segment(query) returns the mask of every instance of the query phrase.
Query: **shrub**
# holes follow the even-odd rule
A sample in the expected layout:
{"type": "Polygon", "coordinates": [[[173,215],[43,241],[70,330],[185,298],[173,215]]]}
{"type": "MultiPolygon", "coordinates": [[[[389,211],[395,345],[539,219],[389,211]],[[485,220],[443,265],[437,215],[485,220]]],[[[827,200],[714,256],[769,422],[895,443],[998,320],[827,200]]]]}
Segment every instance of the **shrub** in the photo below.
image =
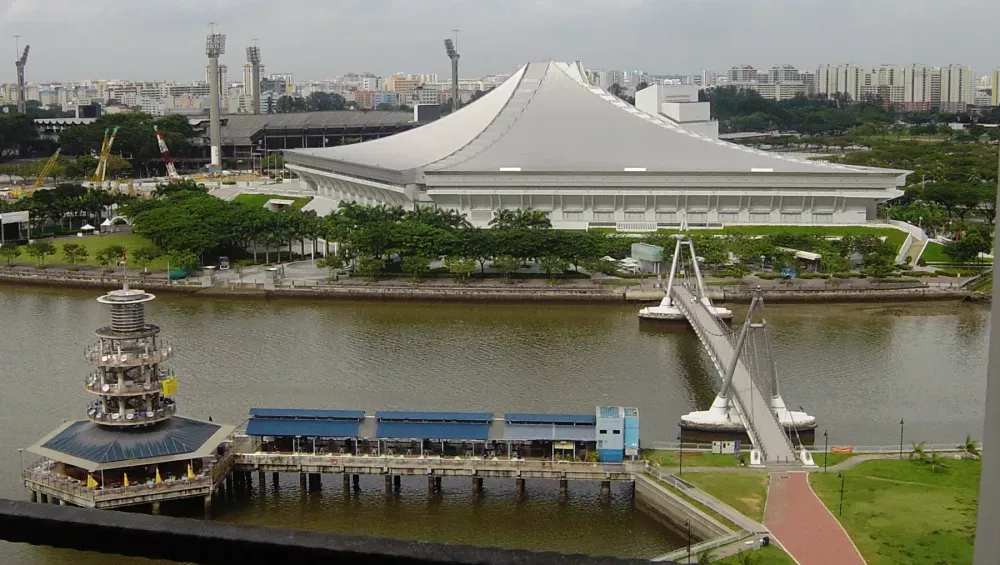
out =
{"type": "Polygon", "coordinates": [[[773,280],[782,278],[781,274],[775,273],[759,273],[755,275],[758,279],[767,280],[773,280]]]}
{"type": "Polygon", "coordinates": [[[837,272],[839,273],[834,273],[833,272],[832,277],[836,279],[849,279],[856,275],[853,275],[855,274],[844,272],[837,272]]]}
{"type": "Polygon", "coordinates": [[[925,260],[923,257],[919,257],[917,261],[917,266],[925,267],[927,264],[925,260]]]}

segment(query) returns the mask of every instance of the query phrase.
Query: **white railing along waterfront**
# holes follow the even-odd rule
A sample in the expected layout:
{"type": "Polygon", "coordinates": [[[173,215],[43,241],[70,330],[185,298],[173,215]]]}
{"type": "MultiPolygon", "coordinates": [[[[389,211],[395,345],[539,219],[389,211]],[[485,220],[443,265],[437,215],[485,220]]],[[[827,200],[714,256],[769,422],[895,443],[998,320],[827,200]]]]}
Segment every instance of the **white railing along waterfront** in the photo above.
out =
{"type": "MultiPolygon", "coordinates": [[[[712,444],[705,443],[666,441],[653,441],[642,445],[642,449],[669,451],[712,452],[712,444]]],[[[853,445],[840,443],[830,445],[829,450],[850,448],[852,454],[899,454],[900,450],[899,444],[891,445],[853,445]]],[[[964,451],[964,440],[951,443],[924,444],[923,449],[928,452],[932,451],[949,452],[964,451]]],[[[826,452],[825,445],[806,446],[813,454],[826,452]]],[[[902,450],[904,457],[913,451],[912,443],[904,443],[902,450]]],[[[985,449],[981,445],[979,450],[985,449]]]]}

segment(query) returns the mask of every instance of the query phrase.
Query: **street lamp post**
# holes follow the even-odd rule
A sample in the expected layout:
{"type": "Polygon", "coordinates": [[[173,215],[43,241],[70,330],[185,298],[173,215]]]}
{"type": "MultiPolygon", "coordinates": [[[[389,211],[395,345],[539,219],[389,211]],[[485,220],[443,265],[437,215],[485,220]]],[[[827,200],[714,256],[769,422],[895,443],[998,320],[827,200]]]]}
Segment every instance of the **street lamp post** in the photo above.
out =
{"type": "Polygon", "coordinates": [[[685,524],[687,535],[687,562],[690,563],[692,556],[692,539],[691,535],[690,522],[686,519],[685,524]]]}
{"type": "Polygon", "coordinates": [[[900,440],[899,457],[900,461],[903,457],[903,448],[904,426],[904,421],[901,417],[900,424],[900,440]]]}
{"type": "Polygon", "coordinates": [[[20,466],[20,470],[23,472],[24,467],[23,464],[23,450],[22,448],[18,448],[20,466]]]}
{"type": "Polygon", "coordinates": [[[847,475],[843,472],[840,473],[841,483],[840,497],[839,508],[839,515],[842,516],[843,504],[844,492],[844,488],[846,476],[847,475]]]}
{"type": "Polygon", "coordinates": [[[827,472],[827,463],[829,451],[828,433],[827,430],[824,430],[825,449],[824,456],[824,472],[827,472]]]}

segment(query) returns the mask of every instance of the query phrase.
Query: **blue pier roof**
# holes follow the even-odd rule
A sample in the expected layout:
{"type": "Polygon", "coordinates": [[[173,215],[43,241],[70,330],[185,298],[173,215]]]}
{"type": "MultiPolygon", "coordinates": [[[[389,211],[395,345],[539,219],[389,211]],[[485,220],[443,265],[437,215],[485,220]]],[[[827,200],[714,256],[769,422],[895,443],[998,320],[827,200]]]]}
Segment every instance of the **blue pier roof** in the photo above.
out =
{"type": "Polygon", "coordinates": [[[504,418],[505,422],[531,424],[567,424],[590,425],[596,425],[596,416],[592,414],[549,414],[527,413],[505,413],[504,418]]]}
{"type": "Polygon", "coordinates": [[[493,413],[453,412],[411,411],[376,411],[375,416],[379,422],[392,422],[396,421],[419,422],[481,422],[488,423],[493,421],[493,413]]]}
{"type": "Polygon", "coordinates": [[[379,439],[397,439],[471,441],[486,441],[489,437],[489,422],[422,422],[400,421],[384,421],[378,421],[376,434],[379,439]]]}
{"type": "Polygon", "coordinates": [[[360,421],[317,419],[288,419],[266,418],[252,418],[247,425],[246,432],[248,436],[305,437],[342,438],[355,438],[359,436],[360,421]]]}
{"type": "Polygon", "coordinates": [[[364,418],[365,412],[361,410],[338,410],[316,409],[274,408],[253,408],[249,410],[249,415],[254,418],[302,419],[350,420],[355,421],[359,421],[364,418]]]}

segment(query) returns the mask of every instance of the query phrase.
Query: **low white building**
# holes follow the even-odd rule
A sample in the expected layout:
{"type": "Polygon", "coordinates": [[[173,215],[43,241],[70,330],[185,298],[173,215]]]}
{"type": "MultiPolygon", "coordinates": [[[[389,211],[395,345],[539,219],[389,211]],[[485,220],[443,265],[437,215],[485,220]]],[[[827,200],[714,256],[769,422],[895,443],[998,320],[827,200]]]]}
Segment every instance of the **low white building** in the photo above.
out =
{"type": "Polygon", "coordinates": [[[838,165],[765,152],[716,139],[707,109],[687,96],[673,102],[664,90],[641,96],[645,112],[588,83],[584,69],[577,63],[541,62],[524,65],[510,79],[474,103],[435,122],[382,139],[344,146],[286,151],[285,165],[300,176],[303,189],[317,195],[311,206],[326,211],[344,201],[405,206],[430,205],[463,212],[474,225],[486,226],[497,209],[533,208],[548,213],[555,227],[611,226],[624,221],[656,226],[743,224],[786,224],[807,225],[862,224],[875,218],[876,204],[900,195],[907,171],[838,165]]]}

